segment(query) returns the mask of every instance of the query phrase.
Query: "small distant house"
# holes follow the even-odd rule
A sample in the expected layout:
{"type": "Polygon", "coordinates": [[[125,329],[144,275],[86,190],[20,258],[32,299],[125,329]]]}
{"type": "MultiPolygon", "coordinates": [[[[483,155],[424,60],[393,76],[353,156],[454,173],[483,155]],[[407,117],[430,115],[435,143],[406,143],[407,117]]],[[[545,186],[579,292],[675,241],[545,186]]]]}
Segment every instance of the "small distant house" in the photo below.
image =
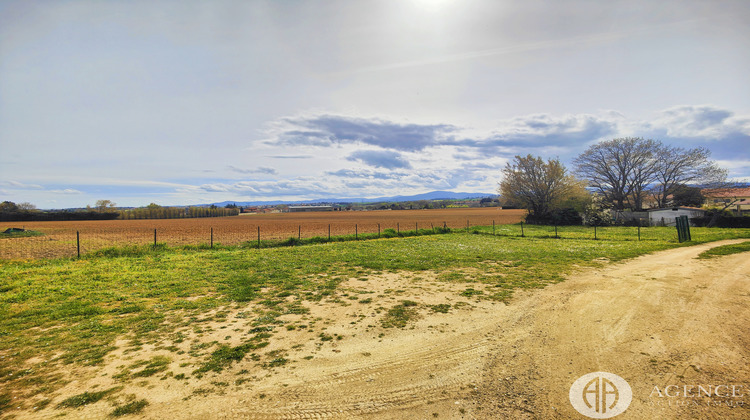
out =
{"type": "Polygon", "coordinates": [[[647,210],[650,226],[676,226],[676,218],[680,216],[687,216],[689,219],[703,217],[707,211],[702,209],[689,207],[675,207],[673,208],[653,209],[647,210]]]}
{"type": "Polygon", "coordinates": [[[326,206],[320,205],[322,206],[289,206],[288,209],[289,212],[310,212],[329,211],[333,211],[333,206],[326,206]]]}
{"type": "Polygon", "coordinates": [[[712,190],[708,189],[702,190],[702,194],[706,197],[705,205],[709,207],[719,207],[721,208],[728,204],[733,204],[728,209],[739,215],[750,213],[750,188],[735,188],[733,189],[728,189],[712,190]]]}

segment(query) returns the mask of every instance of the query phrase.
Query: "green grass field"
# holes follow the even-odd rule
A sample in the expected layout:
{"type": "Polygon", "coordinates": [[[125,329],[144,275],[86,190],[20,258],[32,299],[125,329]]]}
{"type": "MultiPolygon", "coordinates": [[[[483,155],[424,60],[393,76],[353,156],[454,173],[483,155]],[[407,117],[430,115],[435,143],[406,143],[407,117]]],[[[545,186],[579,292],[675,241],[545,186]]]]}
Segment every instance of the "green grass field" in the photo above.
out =
{"type": "MultiPolygon", "coordinates": [[[[537,288],[563,280],[574,268],[600,265],[603,259],[616,261],[663,249],[723,239],[750,238],[750,229],[720,229],[692,228],[693,243],[677,244],[675,228],[642,228],[640,241],[635,227],[598,228],[596,241],[591,227],[562,227],[554,239],[554,228],[524,226],[524,237],[520,237],[520,225],[494,226],[475,227],[464,233],[377,239],[266,249],[213,249],[150,247],[105,250],[76,259],[59,259],[1,263],[0,268],[0,413],[10,409],[10,402],[40,395],[52,396],[67,380],[55,372],[60,365],[99,365],[115,347],[116,339],[129,339],[129,351],[136,351],[144,344],[159,345],[166,336],[174,341],[176,329],[199,322],[212,309],[213,319],[221,318],[225,308],[251,303],[257,308],[250,314],[256,334],[240,347],[219,346],[211,355],[198,357],[196,374],[241,358],[251,349],[267,344],[269,327],[283,325],[279,316],[305,312],[301,302],[314,302],[337,295],[337,287],[344,280],[387,272],[417,272],[430,270],[439,281],[466,283],[465,297],[497,300],[512,304],[512,291],[519,288],[537,288]],[[473,283],[491,287],[492,293],[474,294],[473,283]]],[[[132,376],[160,373],[166,362],[157,360],[123,373],[132,376]]],[[[408,315],[410,304],[403,303],[402,312],[408,315]]],[[[282,356],[263,363],[281,363],[282,356]]],[[[400,317],[391,326],[402,327],[400,317]]]]}

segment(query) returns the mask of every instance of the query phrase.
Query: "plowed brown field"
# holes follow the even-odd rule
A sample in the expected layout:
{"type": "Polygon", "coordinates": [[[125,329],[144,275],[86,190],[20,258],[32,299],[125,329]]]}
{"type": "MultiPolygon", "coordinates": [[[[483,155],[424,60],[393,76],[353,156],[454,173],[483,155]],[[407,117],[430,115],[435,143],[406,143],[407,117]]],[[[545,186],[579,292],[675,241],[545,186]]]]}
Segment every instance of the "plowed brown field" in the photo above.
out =
{"type": "Polygon", "coordinates": [[[504,210],[496,208],[459,208],[455,209],[359,211],[260,214],[215,218],[151,220],[73,221],[55,222],[0,222],[0,232],[12,226],[42,232],[42,236],[0,239],[0,259],[23,259],[74,256],[77,252],[76,231],[80,234],[81,253],[88,252],[107,247],[124,245],[153,243],[155,229],[157,242],[172,245],[197,245],[210,243],[212,229],[214,244],[233,245],[258,239],[258,229],[263,240],[280,239],[300,236],[304,238],[329,235],[329,228],[331,236],[373,233],[387,229],[410,230],[445,226],[456,229],[482,225],[518,223],[526,212],[522,210],[504,210]]]}

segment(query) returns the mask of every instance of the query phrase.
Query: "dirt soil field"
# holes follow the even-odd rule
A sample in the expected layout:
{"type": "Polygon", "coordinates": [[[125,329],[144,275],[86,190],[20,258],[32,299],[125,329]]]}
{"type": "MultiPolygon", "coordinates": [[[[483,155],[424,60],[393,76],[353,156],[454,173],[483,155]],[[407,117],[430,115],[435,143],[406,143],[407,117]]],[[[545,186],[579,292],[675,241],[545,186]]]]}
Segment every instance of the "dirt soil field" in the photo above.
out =
{"type": "Polygon", "coordinates": [[[259,229],[262,240],[276,240],[299,236],[306,238],[317,236],[326,237],[329,233],[334,236],[370,233],[377,233],[379,229],[410,230],[446,226],[455,229],[464,229],[468,224],[472,226],[519,223],[525,215],[525,210],[506,210],[494,207],[479,208],[458,208],[415,210],[342,211],[330,212],[276,213],[204,218],[85,221],[17,222],[0,222],[0,232],[13,227],[41,232],[45,235],[20,238],[0,238],[0,259],[25,259],[75,256],[77,251],[76,242],[76,232],[80,232],[81,252],[85,253],[106,247],[153,244],[155,228],[158,242],[170,245],[197,245],[210,243],[212,229],[214,243],[226,245],[236,245],[257,239],[259,229]]]}
{"type": "MultiPolygon", "coordinates": [[[[540,290],[518,291],[509,305],[456,296],[462,285],[434,281],[429,273],[386,274],[348,281],[339,289],[348,294],[364,293],[392,303],[411,298],[423,308],[446,302],[455,304],[447,314],[420,309],[420,319],[403,329],[385,329],[375,326],[379,316],[372,306],[326,302],[312,307],[306,322],[316,331],[306,336],[299,329],[285,332],[285,355],[293,362],[272,370],[254,371],[249,361],[241,361],[230,372],[179,382],[155,379],[127,384],[124,392],[150,402],[139,416],[151,419],[175,418],[214,419],[298,419],[315,418],[414,419],[584,418],[568,402],[569,387],[579,377],[590,372],[607,371],[625,378],[633,390],[633,403],[618,419],[750,418],[750,259],[746,253],[706,260],[694,258],[702,251],[734,240],[674,249],[578,272],[563,282],[540,290]],[[690,385],[735,387],[735,396],[674,396],[690,385]],[[316,339],[321,326],[327,334],[345,339],[322,342],[316,339]],[[671,396],[660,397],[653,389],[663,390],[673,384],[671,396]],[[248,369],[247,381],[236,381],[239,369],[248,369]]],[[[72,395],[97,385],[108,386],[102,372],[111,376],[129,357],[120,353],[112,356],[104,369],[70,372],[79,378],[66,386],[65,395],[72,395]]],[[[67,418],[104,418],[113,408],[103,401],[68,413],[67,418]]],[[[37,413],[19,413],[18,418],[52,417],[61,413],[49,407],[37,413]]],[[[238,325],[236,317],[229,316],[224,326],[214,325],[218,337],[238,325]]],[[[144,348],[139,358],[158,349],[144,348]]]]}

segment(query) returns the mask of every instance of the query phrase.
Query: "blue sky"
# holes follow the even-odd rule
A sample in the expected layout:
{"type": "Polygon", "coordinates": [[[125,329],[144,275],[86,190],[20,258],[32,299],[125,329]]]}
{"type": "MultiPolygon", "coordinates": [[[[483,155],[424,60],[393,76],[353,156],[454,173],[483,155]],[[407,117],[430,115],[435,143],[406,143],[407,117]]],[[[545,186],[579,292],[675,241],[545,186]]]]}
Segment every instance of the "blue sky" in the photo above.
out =
{"type": "Polygon", "coordinates": [[[438,191],[494,192],[505,163],[517,153],[559,158],[567,163],[596,141],[627,136],[646,137],[685,147],[705,146],[735,180],[750,180],[750,1],[503,1],[499,0],[261,1],[5,1],[0,1],[0,200],[32,203],[41,208],[81,207],[106,198],[124,206],[190,204],[235,200],[299,200],[326,197],[374,197],[438,191]]]}

